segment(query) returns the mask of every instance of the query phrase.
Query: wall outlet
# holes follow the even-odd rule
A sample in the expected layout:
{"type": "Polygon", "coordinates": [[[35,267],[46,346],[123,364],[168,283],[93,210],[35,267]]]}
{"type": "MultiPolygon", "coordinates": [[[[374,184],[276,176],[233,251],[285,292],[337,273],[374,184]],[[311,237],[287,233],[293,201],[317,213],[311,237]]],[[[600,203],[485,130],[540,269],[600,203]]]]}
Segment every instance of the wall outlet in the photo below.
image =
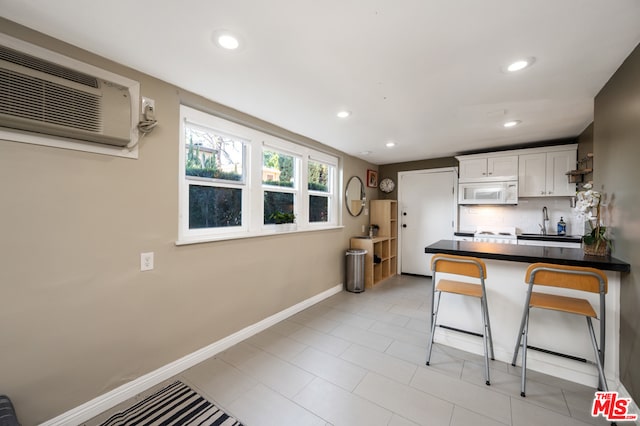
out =
{"type": "Polygon", "coordinates": [[[140,270],[142,271],[146,271],[153,270],[154,268],[154,253],[152,252],[149,252],[145,253],[141,253],[140,260],[140,270]]]}
{"type": "Polygon", "coordinates": [[[155,101],[152,99],[146,97],[142,97],[141,102],[141,111],[144,115],[145,111],[146,106],[150,106],[155,113],[155,101]]]}

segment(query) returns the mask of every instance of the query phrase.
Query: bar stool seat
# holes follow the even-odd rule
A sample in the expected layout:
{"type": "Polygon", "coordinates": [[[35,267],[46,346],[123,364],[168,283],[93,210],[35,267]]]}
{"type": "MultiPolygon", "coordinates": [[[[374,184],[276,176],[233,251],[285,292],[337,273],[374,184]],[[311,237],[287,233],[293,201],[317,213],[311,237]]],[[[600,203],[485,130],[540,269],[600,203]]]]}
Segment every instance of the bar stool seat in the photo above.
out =
{"type": "Polygon", "coordinates": [[[536,263],[529,266],[526,272],[525,281],[528,286],[522,318],[512,361],[512,366],[516,365],[519,349],[522,348],[521,396],[526,397],[526,368],[528,341],[529,317],[531,308],[546,309],[570,314],[585,316],[595,358],[599,380],[598,389],[608,390],[604,374],[605,324],[606,315],[605,306],[605,298],[608,288],[607,276],[600,270],[594,268],[569,266],[543,263],[536,263]],[[573,292],[585,292],[596,293],[600,295],[599,303],[600,317],[587,299],[554,294],[542,293],[533,291],[534,286],[543,286],[563,288],[573,292]],[[598,346],[591,318],[599,319],[600,325],[600,345],[598,346]]]}
{"type": "Polygon", "coordinates": [[[590,302],[584,299],[541,293],[534,292],[531,296],[530,307],[552,310],[581,315],[593,318],[597,318],[597,315],[590,302]]]}
{"type": "Polygon", "coordinates": [[[430,365],[430,361],[438,313],[440,306],[440,298],[442,293],[448,293],[477,298],[480,302],[483,328],[483,340],[485,364],[485,383],[490,386],[489,359],[489,351],[492,361],[494,358],[494,353],[485,287],[486,265],[481,259],[467,256],[437,254],[432,257],[433,285],[433,291],[431,307],[431,332],[427,350],[427,356],[426,365],[430,365]],[[436,277],[438,273],[444,273],[463,276],[478,279],[478,284],[443,278],[438,281],[436,277]]]}

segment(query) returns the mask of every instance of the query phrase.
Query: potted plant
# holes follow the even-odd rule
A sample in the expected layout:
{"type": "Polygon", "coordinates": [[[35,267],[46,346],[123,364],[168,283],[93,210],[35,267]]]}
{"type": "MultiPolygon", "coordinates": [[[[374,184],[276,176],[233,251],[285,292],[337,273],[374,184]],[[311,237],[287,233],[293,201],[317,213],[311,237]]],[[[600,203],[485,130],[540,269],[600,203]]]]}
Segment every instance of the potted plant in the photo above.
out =
{"type": "Polygon", "coordinates": [[[604,256],[609,254],[612,244],[607,235],[607,227],[603,225],[601,218],[601,206],[602,196],[600,192],[594,191],[591,183],[583,184],[583,190],[577,193],[575,209],[577,213],[577,217],[584,220],[589,226],[589,231],[582,237],[584,253],[589,255],[604,256]]]}
{"type": "Polygon", "coordinates": [[[282,212],[277,212],[272,214],[271,214],[269,218],[274,221],[275,224],[285,224],[294,223],[295,219],[295,215],[294,213],[282,212]]]}

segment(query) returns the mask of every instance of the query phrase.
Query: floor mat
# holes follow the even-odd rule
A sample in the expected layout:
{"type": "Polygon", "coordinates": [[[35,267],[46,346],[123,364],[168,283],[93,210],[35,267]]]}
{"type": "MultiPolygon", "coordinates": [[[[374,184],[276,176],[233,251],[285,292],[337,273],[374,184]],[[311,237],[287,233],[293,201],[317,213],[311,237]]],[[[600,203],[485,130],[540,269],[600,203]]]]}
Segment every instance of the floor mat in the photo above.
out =
{"type": "Polygon", "coordinates": [[[99,426],[141,426],[146,425],[161,426],[178,425],[203,426],[243,426],[240,422],[227,414],[182,382],[177,381],[157,392],[129,408],[113,415],[99,426]]]}

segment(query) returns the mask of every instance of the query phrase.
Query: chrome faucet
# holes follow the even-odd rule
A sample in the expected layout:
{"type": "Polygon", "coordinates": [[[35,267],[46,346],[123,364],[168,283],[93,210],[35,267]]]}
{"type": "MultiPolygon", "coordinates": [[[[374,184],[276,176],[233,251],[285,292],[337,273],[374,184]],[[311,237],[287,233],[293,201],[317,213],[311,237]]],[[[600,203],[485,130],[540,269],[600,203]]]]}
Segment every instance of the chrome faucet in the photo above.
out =
{"type": "Polygon", "coordinates": [[[547,235],[547,223],[549,220],[547,207],[545,205],[542,209],[542,224],[540,225],[542,233],[542,235],[547,235]]]}

